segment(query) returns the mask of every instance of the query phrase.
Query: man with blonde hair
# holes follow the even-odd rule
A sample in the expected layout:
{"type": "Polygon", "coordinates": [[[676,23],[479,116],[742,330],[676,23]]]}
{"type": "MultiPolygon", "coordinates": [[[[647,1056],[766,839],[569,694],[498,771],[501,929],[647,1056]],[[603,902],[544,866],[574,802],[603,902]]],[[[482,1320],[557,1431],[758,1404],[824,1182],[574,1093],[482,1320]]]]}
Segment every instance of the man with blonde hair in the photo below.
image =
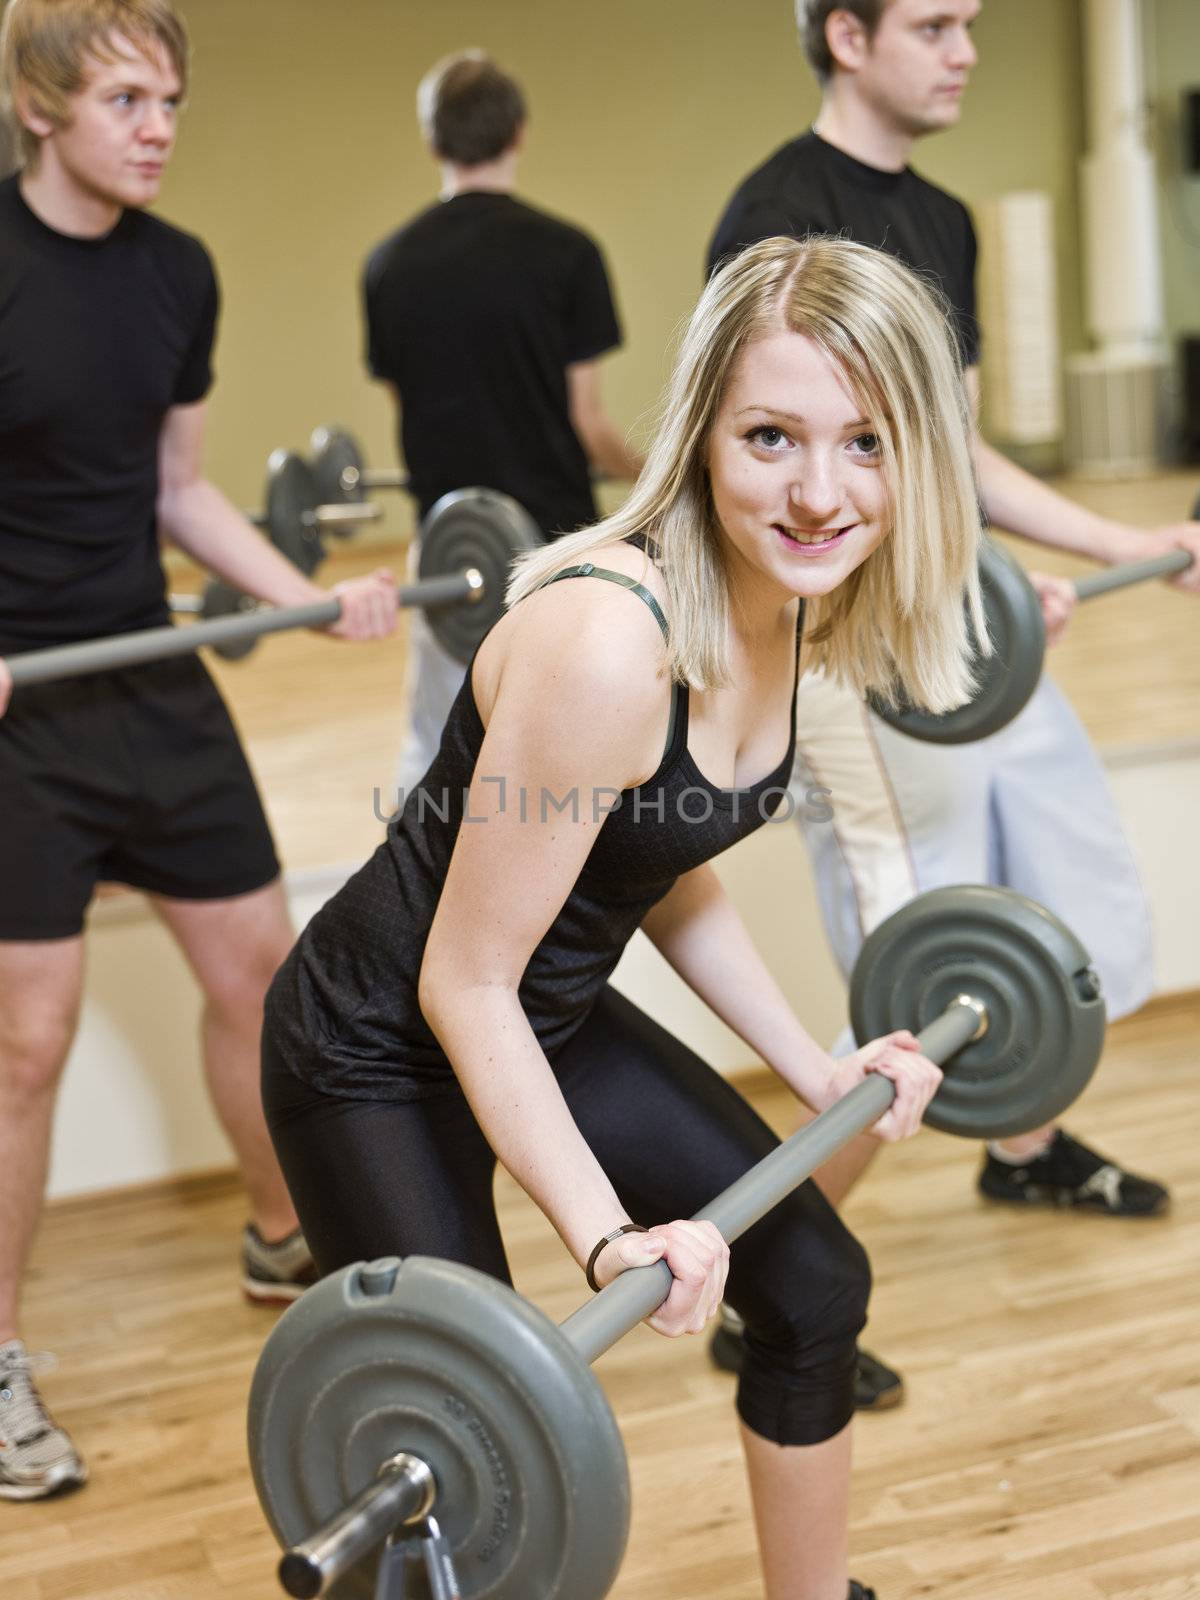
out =
{"type": "MultiPolygon", "coordinates": [[[[919,891],[957,882],[990,881],[1014,887],[1056,911],[1085,941],[1104,980],[1111,1018],[1133,1011],[1147,999],[1153,982],[1149,919],[1143,890],[1100,765],[1073,710],[1047,677],[1013,725],[985,741],[965,746],[930,746],[900,734],[867,711],[857,697],[823,677],[808,676],[799,690],[797,781],[832,790],[832,821],[818,820],[799,808],[830,940],[841,965],[849,972],[866,933],[919,891]]],[[[981,0],[796,0],[801,44],[823,90],[821,109],[811,130],[783,146],[737,187],[709,247],[709,270],[759,239],[775,235],[837,234],[888,251],[937,281],[947,299],[973,404],[978,402],[980,340],[975,298],[976,237],[967,207],[907,166],[914,142],[957,123],[976,52],[971,33],[981,0]]],[[[1169,1204],[1164,1186],[1123,1169],[1054,1125],[988,1146],[977,1184],[984,1198],[1019,1205],[1053,1204],[1113,1216],[1155,1216],[1169,1204]]],[[[980,496],[987,519],[1024,537],[1111,563],[1135,560],[1178,543],[1200,554],[1200,527],[1193,523],[1149,531],[1109,520],[1066,500],[975,435],[974,448],[980,496]]],[[[832,1199],[841,1200],[879,1147],[861,1138],[837,1156],[820,1180],[832,1199]]],[[[895,1404],[901,1380],[882,1363],[863,1358],[858,1401],[864,1407],[895,1404]]],[[[1075,596],[1066,581],[1035,574],[1052,639],[1065,627],[1075,596]]],[[[737,1362],[736,1341],[720,1342],[717,1358],[737,1362]]],[[[1200,564],[1181,582],[1200,589],[1200,564]]]]}
{"type": "MultiPolygon", "coordinates": [[[[323,594],[258,534],[202,474],[202,446],[219,296],[212,264],[201,241],[149,215],[172,150],[189,61],[185,30],[167,0],[9,0],[0,41],[5,89],[19,136],[22,170],[0,183],[0,451],[6,466],[0,509],[0,656],[168,622],[159,532],[239,589],[277,605],[305,603],[323,594]]],[[[56,1088],[74,1033],[82,994],[84,916],[97,881],[117,880],[147,893],[204,990],[203,1052],[210,1091],[244,1173],[252,1216],[243,1238],[243,1291],[257,1301],[294,1299],[313,1271],[262,1117],[257,1051],[264,991],[294,938],[268,824],[229,715],[203,665],[193,656],[22,690],[6,708],[10,683],[0,664],[0,1008],[0,1498],[35,1499],[83,1482],[87,1469],[70,1439],[45,1411],[18,1328],[18,1294],[42,1201],[56,1088]]],[[[395,591],[388,574],[340,585],[342,638],[379,637],[395,624],[395,591]]]]}
{"type": "MultiPolygon", "coordinates": [[[[400,447],[421,516],[451,490],[477,485],[507,493],[525,507],[547,538],[596,520],[591,470],[618,478],[636,476],[641,464],[609,417],[601,399],[599,359],[620,345],[621,333],[602,253],[587,233],[516,198],[515,187],[528,118],[521,86],[482,51],[467,50],[437,63],[418,86],[417,109],[420,131],[441,172],[441,197],[373,250],[366,264],[364,286],[369,368],[389,388],[396,403],[400,447]]],[[[400,788],[410,790],[420,781],[437,749],[447,712],[463,679],[463,667],[441,647],[421,618],[413,616],[410,633],[409,730],[400,765],[400,788]]]]}

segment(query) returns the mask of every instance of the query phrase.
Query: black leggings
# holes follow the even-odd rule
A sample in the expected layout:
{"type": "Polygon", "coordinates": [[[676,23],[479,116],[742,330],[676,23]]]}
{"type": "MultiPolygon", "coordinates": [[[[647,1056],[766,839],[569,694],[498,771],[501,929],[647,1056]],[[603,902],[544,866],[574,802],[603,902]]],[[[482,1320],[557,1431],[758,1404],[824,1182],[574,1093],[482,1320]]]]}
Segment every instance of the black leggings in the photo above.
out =
{"type": "MultiPolygon", "coordinates": [[[[304,1231],[321,1272],[385,1255],[421,1254],[461,1261],[507,1281],[510,1276],[492,1199],[495,1158],[461,1093],[408,1103],[336,1099],[298,1079],[273,1044],[269,1022],[264,1041],[264,1103],[275,1146],[304,1231]]],[[[608,987],[575,1037],[555,1056],[553,1067],[575,1121],[631,1216],[647,1225],[691,1215],[777,1146],[778,1139],[735,1090],[698,1057],[613,989],[608,987]]],[[[814,1445],[837,1434],[852,1417],[856,1337],[865,1322],[871,1275],[865,1253],[814,1184],[807,1182],[734,1244],[725,1297],[746,1323],[745,1358],[738,1391],[738,1412],[751,1430],[780,1445],[814,1445]]]]}

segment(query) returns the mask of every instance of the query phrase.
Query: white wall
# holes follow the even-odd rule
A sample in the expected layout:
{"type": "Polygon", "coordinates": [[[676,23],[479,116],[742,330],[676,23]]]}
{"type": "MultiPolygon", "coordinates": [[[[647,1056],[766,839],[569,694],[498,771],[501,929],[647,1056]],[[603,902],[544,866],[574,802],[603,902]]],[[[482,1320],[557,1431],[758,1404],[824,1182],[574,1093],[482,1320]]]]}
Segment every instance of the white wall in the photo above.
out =
{"type": "MultiPolygon", "coordinates": [[[[99,903],[92,917],[87,998],[80,1033],[69,1064],[55,1131],[49,1192],[58,1197],[227,1164],[230,1157],[202,1090],[196,1034],[198,994],[175,949],[139,898],[123,898],[99,903]]],[[[1195,818],[1200,814],[1200,745],[1184,749],[1113,752],[1107,759],[1117,802],[1142,864],[1156,927],[1160,990],[1200,989],[1200,943],[1193,910],[1200,901],[1200,856],[1193,846],[1195,818]]],[[[721,871],[763,952],[800,1014],[817,1037],[830,1042],[844,1023],[844,993],[824,941],[804,850],[795,827],[770,825],[723,861],[721,871]]],[[[682,985],[644,939],[637,939],[618,968],[618,981],[625,991],[723,1071],[747,1065],[745,1049],[682,985]]],[[[344,880],[350,866],[289,878],[289,895],[298,925],[344,880]]]]}

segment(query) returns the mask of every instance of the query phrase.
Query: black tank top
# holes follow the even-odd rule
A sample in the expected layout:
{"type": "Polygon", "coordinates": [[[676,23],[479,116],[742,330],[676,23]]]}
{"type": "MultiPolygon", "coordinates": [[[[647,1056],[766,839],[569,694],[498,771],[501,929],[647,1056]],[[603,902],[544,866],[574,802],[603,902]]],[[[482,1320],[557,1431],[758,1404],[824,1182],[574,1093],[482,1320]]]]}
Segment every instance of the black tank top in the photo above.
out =
{"type": "MultiPolygon", "coordinates": [[[[447,719],[438,753],[419,789],[408,796],[374,855],[311,920],[273,983],[266,1014],[273,1039],[299,1077],[327,1093],[347,1098],[406,1101],[457,1092],[453,1069],[421,1013],[416,994],[423,953],[464,811],[484,735],[469,671],[447,719]]],[[[793,762],[796,685],[794,681],[787,755],[773,771],[748,788],[725,790],[707,781],[688,751],[689,690],[676,683],[667,748],[657,770],[643,785],[598,797],[604,821],[569,897],[529,960],[518,994],[527,1019],[550,1060],[581,1025],[642,920],[681,875],[719,854],[766,822],[785,796],[793,762]]],[[[607,578],[639,593],[666,632],[666,620],[649,592],[622,575],[586,564],[558,576],[607,578]]],[[[504,794],[500,803],[516,808],[524,803],[529,820],[537,820],[539,804],[565,806],[563,816],[572,816],[570,798],[504,794]]],[[[802,616],[797,626],[797,679],[802,616]]]]}

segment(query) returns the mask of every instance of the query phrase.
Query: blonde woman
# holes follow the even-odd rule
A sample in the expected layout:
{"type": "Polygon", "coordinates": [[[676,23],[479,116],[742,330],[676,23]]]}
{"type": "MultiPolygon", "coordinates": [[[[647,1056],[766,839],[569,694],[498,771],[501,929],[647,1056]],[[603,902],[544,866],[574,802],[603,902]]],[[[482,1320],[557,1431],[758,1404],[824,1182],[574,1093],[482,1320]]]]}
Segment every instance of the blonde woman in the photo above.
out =
{"type": "Polygon", "coordinates": [[[624,946],[639,926],[693,988],[814,1111],[828,1107],[872,1070],[896,1082],[897,1102],[873,1131],[888,1140],[912,1134],[940,1076],[906,1033],[888,1036],[837,1062],[813,1042],[786,1004],[721,888],[710,859],[760,825],[781,801],[791,768],[799,635],[807,611],[805,655],[863,691],[900,681],[925,704],[955,705],[969,687],[963,593],[977,617],[975,508],[960,379],[941,310],[912,273],[878,253],[844,242],[767,240],[710,282],[683,341],[659,434],[633,496],[619,515],[530,557],[513,578],[510,610],[483,642],[451,713],[437,758],[371,861],[310,924],[270,992],[264,1047],[264,1094],[270,1127],[307,1236],[322,1270],[385,1253],[443,1255],[507,1277],[491,1192],[497,1157],[544,1211],[595,1288],[630,1267],[665,1258],[676,1281],[652,1325],[669,1336],[702,1330],[724,1292],[748,1324],[738,1403],[769,1600],[838,1600],[872,1593],[847,1579],[846,1529],[855,1338],[865,1319],[870,1274],[864,1253],[811,1182],[729,1251],[710,1226],[681,1221],[767,1153],[777,1141],[731,1086],[607,984],[624,946]]]}

